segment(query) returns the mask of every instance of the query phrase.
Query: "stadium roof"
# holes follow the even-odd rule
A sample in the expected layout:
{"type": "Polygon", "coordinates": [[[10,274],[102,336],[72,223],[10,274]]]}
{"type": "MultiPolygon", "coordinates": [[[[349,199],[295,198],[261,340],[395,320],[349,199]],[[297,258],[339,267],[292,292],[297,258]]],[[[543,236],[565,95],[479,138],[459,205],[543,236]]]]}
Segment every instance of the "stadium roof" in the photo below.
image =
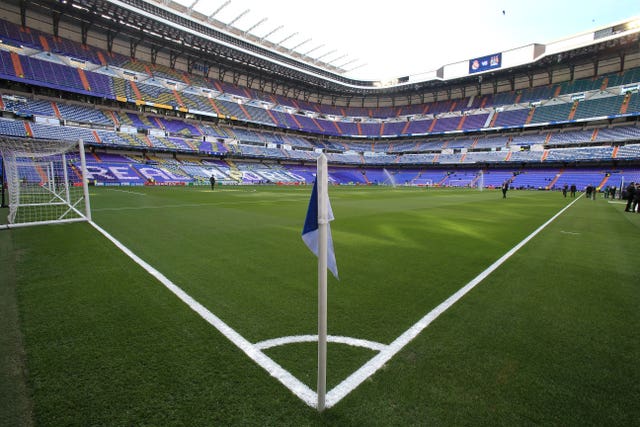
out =
{"type": "Polygon", "coordinates": [[[533,8],[530,3],[520,1],[488,0],[481,2],[462,0],[452,0],[444,2],[418,2],[410,0],[396,0],[391,5],[359,1],[326,0],[317,5],[301,7],[300,2],[293,0],[260,1],[256,0],[153,0],[167,5],[173,4],[186,11],[211,16],[218,25],[229,25],[240,32],[276,46],[285,52],[309,53],[309,60],[342,69],[344,75],[356,79],[384,81],[402,76],[410,76],[436,70],[444,65],[511,49],[533,43],[547,43],[632,17],[640,14],[640,3],[634,0],[617,0],[610,3],[610,7],[603,8],[602,3],[594,0],[569,1],[539,0],[533,8]]]}
{"type": "MultiPolygon", "coordinates": [[[[515,66],[520,74],[548,68],[550,64],[557,66],[564,60],[592,62],[602,55],[618,55],[625,50],[638,52],[638,20],[627,20],[551,44],[533,44],[501,52],[500,66],[496,68],[480,69],[477,76],[471,76],[469,59],[445,65],[433,71],[413,76],[406,76],[388,81],[360,80],[346,77],[336,65],[306,58],[292,48],[284,49],[276,46],[264,36],[259,37],[252,33],[251,26],[240,28],[227,25],[239,22],[246,13],[239,13],[226,23],[218,22],[215,10],[207,16],[189,7],[200,3],[192,0],[187,7],[171,0],[32,0],[28,3],[18,0],[6,0],[19,6],[22,12],[38,10],[45,15],[53,16],[54,28],[61,18],[75,23],[85,35],[89,30],[103,33],[108,43],[117,38],[129,42],[131,56],[135,56],[135,50],[139,44],[151,50],[153,56],[159,52],[169,55],[174,64],[179,56],[188,66],[199,65],[216,73],[215,77],[261,90],[275,92],[302,99],[309,96],[326,99],[377,96],[395,97],[399,95],[442,90],[449,91],[454,85],[467,84],[475,78],[486,74],[486,80],[512,78],[515,66]]],[[[434,43],[419,41],[414,45],[426,48],[434,43]]],[[[219,10],[225,2],[217,2],[219,10]]]]}

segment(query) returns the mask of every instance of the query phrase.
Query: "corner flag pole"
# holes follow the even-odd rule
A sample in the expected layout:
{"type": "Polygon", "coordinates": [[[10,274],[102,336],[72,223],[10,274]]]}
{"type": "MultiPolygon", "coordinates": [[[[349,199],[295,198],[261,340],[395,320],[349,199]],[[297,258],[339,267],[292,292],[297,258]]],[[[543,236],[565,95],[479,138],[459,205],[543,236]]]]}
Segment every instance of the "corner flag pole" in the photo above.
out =
{"type": "Polygon", "coordinates": [[[318,194],[318,229],[319,233],[318,246],[318,362],[317,385],[317,411],[322,412],[325,408],[326,384],[327,335],[327,270],[328,226],[328,184],[327,159],[325,155],[321,154],[317,161],[317,173],[316,178],[318,194]]]}

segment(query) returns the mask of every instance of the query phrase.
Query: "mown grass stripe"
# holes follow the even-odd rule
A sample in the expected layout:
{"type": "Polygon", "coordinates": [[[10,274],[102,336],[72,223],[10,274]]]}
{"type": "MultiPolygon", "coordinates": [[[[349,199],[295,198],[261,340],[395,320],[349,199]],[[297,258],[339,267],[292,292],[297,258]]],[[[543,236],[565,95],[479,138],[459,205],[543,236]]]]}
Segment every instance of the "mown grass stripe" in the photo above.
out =
{"type": "Polygon", "coordinates": [[[221,320],[171,281],[164,275],[139,257],[94,222],[89,223],[126,255],[139,265],[205,320],[219,331],[228,339],[239,348],[251,359],[284,385],[308,405],[313,406],[316,400],[316,393],[296,378],[221,320]]]}
{"type": "Polygon", "coordinates": [[[328,409],[336,404],[381,368],[419,334],[443,313],[474,288],[519,250],[580,199],[582,195],[562,209],[501,257],[472,280],[427,314],[359,369],[333,389],[327,393],[326,405],[328,409]]]}

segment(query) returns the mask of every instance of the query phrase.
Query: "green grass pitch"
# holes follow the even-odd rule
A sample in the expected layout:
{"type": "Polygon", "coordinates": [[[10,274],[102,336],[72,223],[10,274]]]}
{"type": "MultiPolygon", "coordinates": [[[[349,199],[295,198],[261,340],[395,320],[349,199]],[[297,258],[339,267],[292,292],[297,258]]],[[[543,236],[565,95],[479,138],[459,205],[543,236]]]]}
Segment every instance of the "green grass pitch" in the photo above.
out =
{"type": "MultiPolygon", "coordinates": [[[[376,373],[323,414],[305,404],[87,223],[0,230],[0,425],[485,425],[634,425],[640,418],[640,215],[623,212],[624,204],[580,199],[429,326],[376,373]]],[[[279,337],[316,334],[317,315],[316,260],[300,238],[311,187],[223,187],[213,192],[206,188],[91,188],[94,221],[252,343],[279,337]]],[[[458,290],[572,201],[555,192],[510,191],[505,201],[499,191],[358,187],[330,187],[330,199],[336,219],[331,224],[341,281],[329,276],[328,333],[388,344],[458,290]]],[[[314,390],[316,378],[316,343],[298,343],[264,350],[267,355],[314,390]]],[[[337,385],[377,353],[372,350],[330,342],[328,349],[328,390],[337,385]]]]}

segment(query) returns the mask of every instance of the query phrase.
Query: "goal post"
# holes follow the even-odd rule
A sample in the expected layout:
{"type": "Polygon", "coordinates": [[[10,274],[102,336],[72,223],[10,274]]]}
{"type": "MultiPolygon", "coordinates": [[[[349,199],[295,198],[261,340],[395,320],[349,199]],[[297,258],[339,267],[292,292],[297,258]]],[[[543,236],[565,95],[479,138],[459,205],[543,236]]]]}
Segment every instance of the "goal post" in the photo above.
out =
{"type": "Polygon", "coordinates": [[[0,208],[7,208],[8,206],[5,201],[5,193],[6,185],[4,167],[4,162],[0,152],[0,181],[1,189],[0,187],[1,194],[0,192],[1,197],[0,208]]]}
{"type": "Polygon", "coordinates": [[[9,211],[6,221],[0,220],[0,228],[4,228],[91,220],[91,215],[84,145],[82,141],[41,140],[0,137],[0,152],[3,162],[9,211]]]}

